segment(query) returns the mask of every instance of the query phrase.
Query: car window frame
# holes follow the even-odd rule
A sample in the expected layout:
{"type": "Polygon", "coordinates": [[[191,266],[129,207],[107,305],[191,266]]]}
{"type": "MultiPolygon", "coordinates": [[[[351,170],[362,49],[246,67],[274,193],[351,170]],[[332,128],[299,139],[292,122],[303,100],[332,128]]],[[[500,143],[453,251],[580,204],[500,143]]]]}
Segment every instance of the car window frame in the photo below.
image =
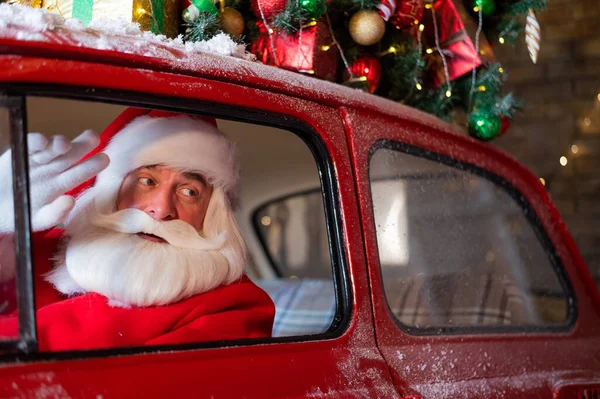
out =
{"type": "MultiPolygon", "coordinates": [[[[324,204],[336,304],[336,312],[331,325],[327,331],[318,334],[293,336],[228,340],[182,344],[112,348],[76,351],[48,352],[38,352],[35,331],[35,320],[31,240],[22,241],[21,256],[29,260],[29,280],[20,279],[27,299],[25,316],[29,321],[27,345],[11,343],[4,348],[7,352],[0,355],[0,363],[16,361],[87,359],[91,358],[200,349],[218,349],[231,347],[329,340],[341,337],[350,325],[353,311],[353,296],[342,223],[339,212],[341,200],[332,159],[319,133],[306,122],[285,115],[221,103],[128,91],[64,85],[22,83],[0,84],[0,97],[19,97],[22,105],[19,129],[11,129],[11,134],[17,135],[22,148],[19,152],[23,161],[27,155],[25,139],[27,130],[26,98],[30,96],[114,104],[192,114],[283,129],[299,137],[312,153],[318,171],[324,204]]],[[[18,175],[26,178],[26,191],[22,195],[27,198],[29,188],[27,162],[20,162],[26,166],[18,175]]],[[[25,236],[32,237],[28,218],[27,225],[25,236]]],[[[16,268],[21,269],[21,260],[17,257],[16,268]]],[[[29,218],[29,206],[22,210],[29,218]]]]}
{"type": "MultiPolygon", "coordinates": [[[[460,171],[464,171],[484,179],[503,189],[516,203],[522,211],[524,217],[529,223],[548,258],[565,294],[567,315],[564,323],[547,325],[487,325],[418,327],[402,324],[394,314],[385,295],[384,278],[377,251],[377,270],[380,280],[380,287],[389,317],[400,331],[413,336],[439,336],[507,334],[517,334],[562,333],[571,331],[575,328],[579,315],[575,291],[562,261],[554,244],[542,224],[535,210],[519,190],[503,177],[493,172],[473,164],[453,158],[449,155],[427,149],[388,138],[383,138],[373,142],[369,149],[368,156],[367,174],[370,182],[371,160],[375,152],[380,149],[387,149],[422,158],[448,166],[460,171]]],[[[375,214],[371,188],[369,188],[370,211],[375,214]]],[[[378,248],[377,231],[373,229],[372,234],[378,248]]]]}
{"type": "Polygon", "coordinates": [[[37,352],[37,334],[35,322],[34,300],[33,285],[33,267],[31,247],[31,228],[29,200],[29,166],[27,160],[28,153],[26,136],[27,126],[27,119],[25,97],[20,95],[4,94],[0,90],[0,106],[8,110],[10,145],[12,169],[12,191],[14,215],[15,267],[15,275],[17,302],[18,326],[18,336],[14,339],[0,340],[0,350],[10,353],[16,351],[28,354],[37,352]]]}

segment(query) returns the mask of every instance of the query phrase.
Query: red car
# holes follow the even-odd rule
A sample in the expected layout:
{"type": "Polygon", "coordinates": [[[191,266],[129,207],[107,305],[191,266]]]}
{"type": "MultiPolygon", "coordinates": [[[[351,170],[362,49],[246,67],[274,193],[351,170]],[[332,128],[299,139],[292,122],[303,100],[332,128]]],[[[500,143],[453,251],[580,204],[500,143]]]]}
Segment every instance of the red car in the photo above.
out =
{"type": "Polygon", "coordinates": [[[101,37],[92,31],[62,27],[33,28],[7,24],[0,29],[0,151],[12,139],[15,181],[26,182],[24,136],[27,131],[72,135],[89,126],[100,130],[127,105],[201,114],[219,119],[219,127],[238,141],[242,164],[242,197],[238,218],[251,252],[248,275],[271,295],[278,309],[272,339],[209,342],[186,345],[46,353],[38,352],[36,343],[32,273],[25,186],[16,183],[19,337],[1,342],[0,398],[30,398],[202,397],[211,398],[325,397],[388,398],[600,398],[600,295],[592,277],[542,183],[520,163],[490,146],[467,138],[458,129],[431,116],[375,96],[242,59],[205,53],[187,54],[181,45],[140,42],[139,38],[118,35],[101,37]]]}

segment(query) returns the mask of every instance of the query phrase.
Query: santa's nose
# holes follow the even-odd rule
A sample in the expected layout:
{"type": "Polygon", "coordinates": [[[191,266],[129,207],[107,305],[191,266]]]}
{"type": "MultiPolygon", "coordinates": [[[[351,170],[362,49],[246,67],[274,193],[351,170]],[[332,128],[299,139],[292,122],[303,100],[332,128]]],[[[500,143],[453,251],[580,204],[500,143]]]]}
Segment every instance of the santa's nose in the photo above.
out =
{"type": "Polygon", "coordinates": [[[145,207],[143,210],[154,219],[158,221],[163,221],[172,220],[177,218],[177,213],[171,191],[166,187],[158,187],[149,194],[149,197],[145,207]]]}

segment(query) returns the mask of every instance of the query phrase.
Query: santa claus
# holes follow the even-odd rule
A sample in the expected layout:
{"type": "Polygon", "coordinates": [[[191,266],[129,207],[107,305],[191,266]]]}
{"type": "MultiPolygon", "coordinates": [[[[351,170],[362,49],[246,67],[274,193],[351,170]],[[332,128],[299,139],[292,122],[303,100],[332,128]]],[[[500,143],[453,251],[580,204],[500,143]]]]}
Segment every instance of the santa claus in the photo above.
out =
{"type": "MultiPolygon", "coordinates": [[[[31,202],[38,344],[41,351],[75,350],[130,346],[173,344],[270,336],[274,314],[274,306],[268,295],[244,276],[245,246],[233,214],[239,175],[234,145],[211,122],[195,117],[130,108],[121,115],[99,137],[88,131],[71,142],[61,135],[49,140],[39,134],[29,134],[31,202]],[[64,230],[55,227],[64,223],[64,230]]],[[[12,210],[0,222],[0,245],[12,251],[12,210]]],[[[17,337],[17,314],[0,317],[0,336],[17,337]]],[[[5,281],[12,270],[8,256],[1,256],[0,271],[5,281]]],[[[0,188],[4,209],[12,208],[10,190],[0,188]]],[[[11,155],[5,153],[0,160],[0,167],[6,169],[11,155]]]]}

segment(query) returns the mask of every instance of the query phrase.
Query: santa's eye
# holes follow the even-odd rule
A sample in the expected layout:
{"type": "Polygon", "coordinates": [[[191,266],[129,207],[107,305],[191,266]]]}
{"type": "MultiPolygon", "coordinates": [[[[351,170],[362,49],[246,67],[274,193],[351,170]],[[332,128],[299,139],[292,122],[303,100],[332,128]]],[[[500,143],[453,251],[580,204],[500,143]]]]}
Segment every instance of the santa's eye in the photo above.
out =
{"type": "Polygon", "coordinates": [[[146,177],[141,177],[137,180],[143,185],[148,186],[153,186],[156,184],[154,180],[150,178],[146,177]]]}
{"type": "Polygon", "coordinates": [[[185,196],[192,197],[196,197],[200,194],[197,193],[199,192],[195,190],[190,188],[184,188],[183,187],[182,192],[185,196]]]}

